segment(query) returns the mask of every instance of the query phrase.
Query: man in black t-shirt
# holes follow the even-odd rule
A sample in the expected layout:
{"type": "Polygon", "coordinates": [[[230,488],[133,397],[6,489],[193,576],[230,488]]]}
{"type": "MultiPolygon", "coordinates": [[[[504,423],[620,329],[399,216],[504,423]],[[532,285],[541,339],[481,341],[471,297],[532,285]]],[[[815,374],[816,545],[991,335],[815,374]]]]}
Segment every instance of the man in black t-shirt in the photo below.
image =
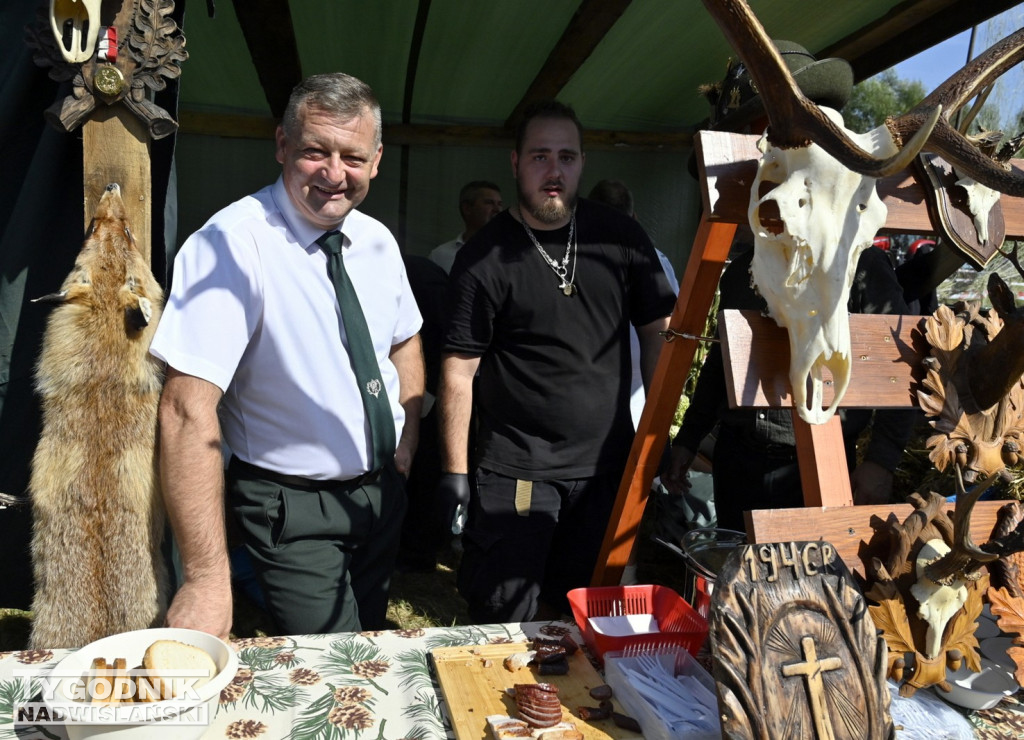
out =
{"type": "Polygon", "coordinates": [[[451,275],[449,323],[445,338],[440,395],[443,475],[439,493],[450,501],[469,505],[458,584],[475,622],[511,622],[556,616],[567,611],[566,591],[589,583],[631,445],[629,325],[638,328],[645,381],[650,381],[675,299],[649,238],[636,221],[604,205],[577,198],[584,161],[581,127],[571,107],[547,102],[526,112],[511,160],[518,191],[518,207],[495,217],[459,251],[451,275]],[[467,454],[470,408],[476,400],[478,425],[472,470],[467,454]]]}

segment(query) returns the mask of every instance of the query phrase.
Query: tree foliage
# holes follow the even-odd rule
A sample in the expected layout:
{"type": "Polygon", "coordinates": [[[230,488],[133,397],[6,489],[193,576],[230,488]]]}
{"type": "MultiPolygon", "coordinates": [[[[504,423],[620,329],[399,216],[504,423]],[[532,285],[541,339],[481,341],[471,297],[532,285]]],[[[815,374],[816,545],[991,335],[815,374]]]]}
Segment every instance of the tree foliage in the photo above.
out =
{"type": "Polygon", "coordinates": [[[928,92],[920,81],[909,81],[900,79],[894,69],[890,69],[854,86],[849,101],[842,111],[846,126],[857,133],[864,133],[882,124],[888,116],[896,115],[906,112],[923,99],[928,92]]]}

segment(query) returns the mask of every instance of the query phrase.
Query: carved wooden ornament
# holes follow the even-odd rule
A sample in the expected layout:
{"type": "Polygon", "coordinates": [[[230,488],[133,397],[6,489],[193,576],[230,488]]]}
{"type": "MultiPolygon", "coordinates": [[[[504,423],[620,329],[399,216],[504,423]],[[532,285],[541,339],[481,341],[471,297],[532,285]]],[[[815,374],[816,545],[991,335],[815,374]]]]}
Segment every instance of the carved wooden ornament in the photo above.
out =
{"type": "Polygon", "coordinates": [[[86,121],[99,104],[113,105],[121,102],[146,124],[153,139],[163,138],[177,130],[177,122],[151,99],[153,92],[166,88],[166,80],[180,77],[180,65],[188,58],[184,37],[172,17],[175,0],[102,0],[99,18],[106,23],[100,44],[92,43],[86,55],[81,49],[73,58],[82,61],[74,63],[68,61],[68,55],[55,36],[60,29],[53,26],[47,4],[41,6],[36,23],[28,28],[27,44],[34,49],[34,61],[39,67],[50,67],[49,76],[56,81],[72,80],[72,93],[46,111],[46,117],[53,124],[67,131],[74,131],[86,121]]]}
{"type": "Polygon", "coordinates": [[[734,551],[721,570],[712,595],[710,637],[724,736],[731,738],[886,739],[895,737],[885,679],[887,660],[885,642],[878,637],[864,600],[851,575],[830,544],[822,541],[746,545],[734,551]]]}
{"type": "Polygon", "coordinates": [[[963,514],[969,510],[980,491],[976,490],[961,503],[953,520],[944,510],[945,498],[936,492],[924,497],[914,493],[908,501],[917,509],[900,523],[892,513],[887,521],[873,523],[875,533],[865,550],[878,555],[865,561],[866,580],[865,595],[872,603],[870,613],[888,646],[888,676],[900,684],[900,696],[911,696],[919,689],[935,685],[947,690],[946,669],[959,669],[963,660],[973,672],[981,669],[975,633],[989,576],[980,574],[978,563],[969,561],[949,574],[939,572],[951,563],[956,563],[964,545],[957,533],[967,531],[969,526],[963,514]]]}

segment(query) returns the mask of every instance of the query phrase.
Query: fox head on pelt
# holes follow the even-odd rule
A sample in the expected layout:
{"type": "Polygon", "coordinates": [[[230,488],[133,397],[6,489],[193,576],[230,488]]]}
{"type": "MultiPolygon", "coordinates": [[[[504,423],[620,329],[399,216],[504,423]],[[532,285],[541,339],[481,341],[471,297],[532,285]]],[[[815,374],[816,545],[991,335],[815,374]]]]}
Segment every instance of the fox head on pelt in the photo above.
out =
{"type": "MultiPolygon", "coordinates": [[[[152,275],[148,263],[139,250],[128,223],[119,185],[112,182],[105,188],[74,266],[58,293],[43,296],[35,301],[56,304],[72,304],[90,310],[119,303],[123,306],[124,332],[135,336],[154,322],[154,312],[159,313],[162,300],[162,290],[152,275]]],[[[102,312],[96,312],[96,320],[102,320],[102,312]]]]}

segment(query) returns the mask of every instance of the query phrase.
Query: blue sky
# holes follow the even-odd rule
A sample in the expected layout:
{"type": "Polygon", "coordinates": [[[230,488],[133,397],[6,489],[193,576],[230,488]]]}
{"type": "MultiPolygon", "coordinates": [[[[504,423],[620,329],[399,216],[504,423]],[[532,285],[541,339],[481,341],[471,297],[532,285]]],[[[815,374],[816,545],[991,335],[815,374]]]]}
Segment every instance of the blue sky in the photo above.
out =
{"type": "MultiPolygon", "coordinates": [[[[970,44],[970,32],[964,32],[939,44],[896,66],[896,71],[901,79],[921,81],[929,93],[967,63],[970,44]]],[[[977,56],[999,40],[1024,26],[1024,2],[977,27],[972,56],[977,56]]],[[[1003,75],[989,101],[997,104],[1004,124],[1024,107],[1024,64],[1003,75]]]]}

